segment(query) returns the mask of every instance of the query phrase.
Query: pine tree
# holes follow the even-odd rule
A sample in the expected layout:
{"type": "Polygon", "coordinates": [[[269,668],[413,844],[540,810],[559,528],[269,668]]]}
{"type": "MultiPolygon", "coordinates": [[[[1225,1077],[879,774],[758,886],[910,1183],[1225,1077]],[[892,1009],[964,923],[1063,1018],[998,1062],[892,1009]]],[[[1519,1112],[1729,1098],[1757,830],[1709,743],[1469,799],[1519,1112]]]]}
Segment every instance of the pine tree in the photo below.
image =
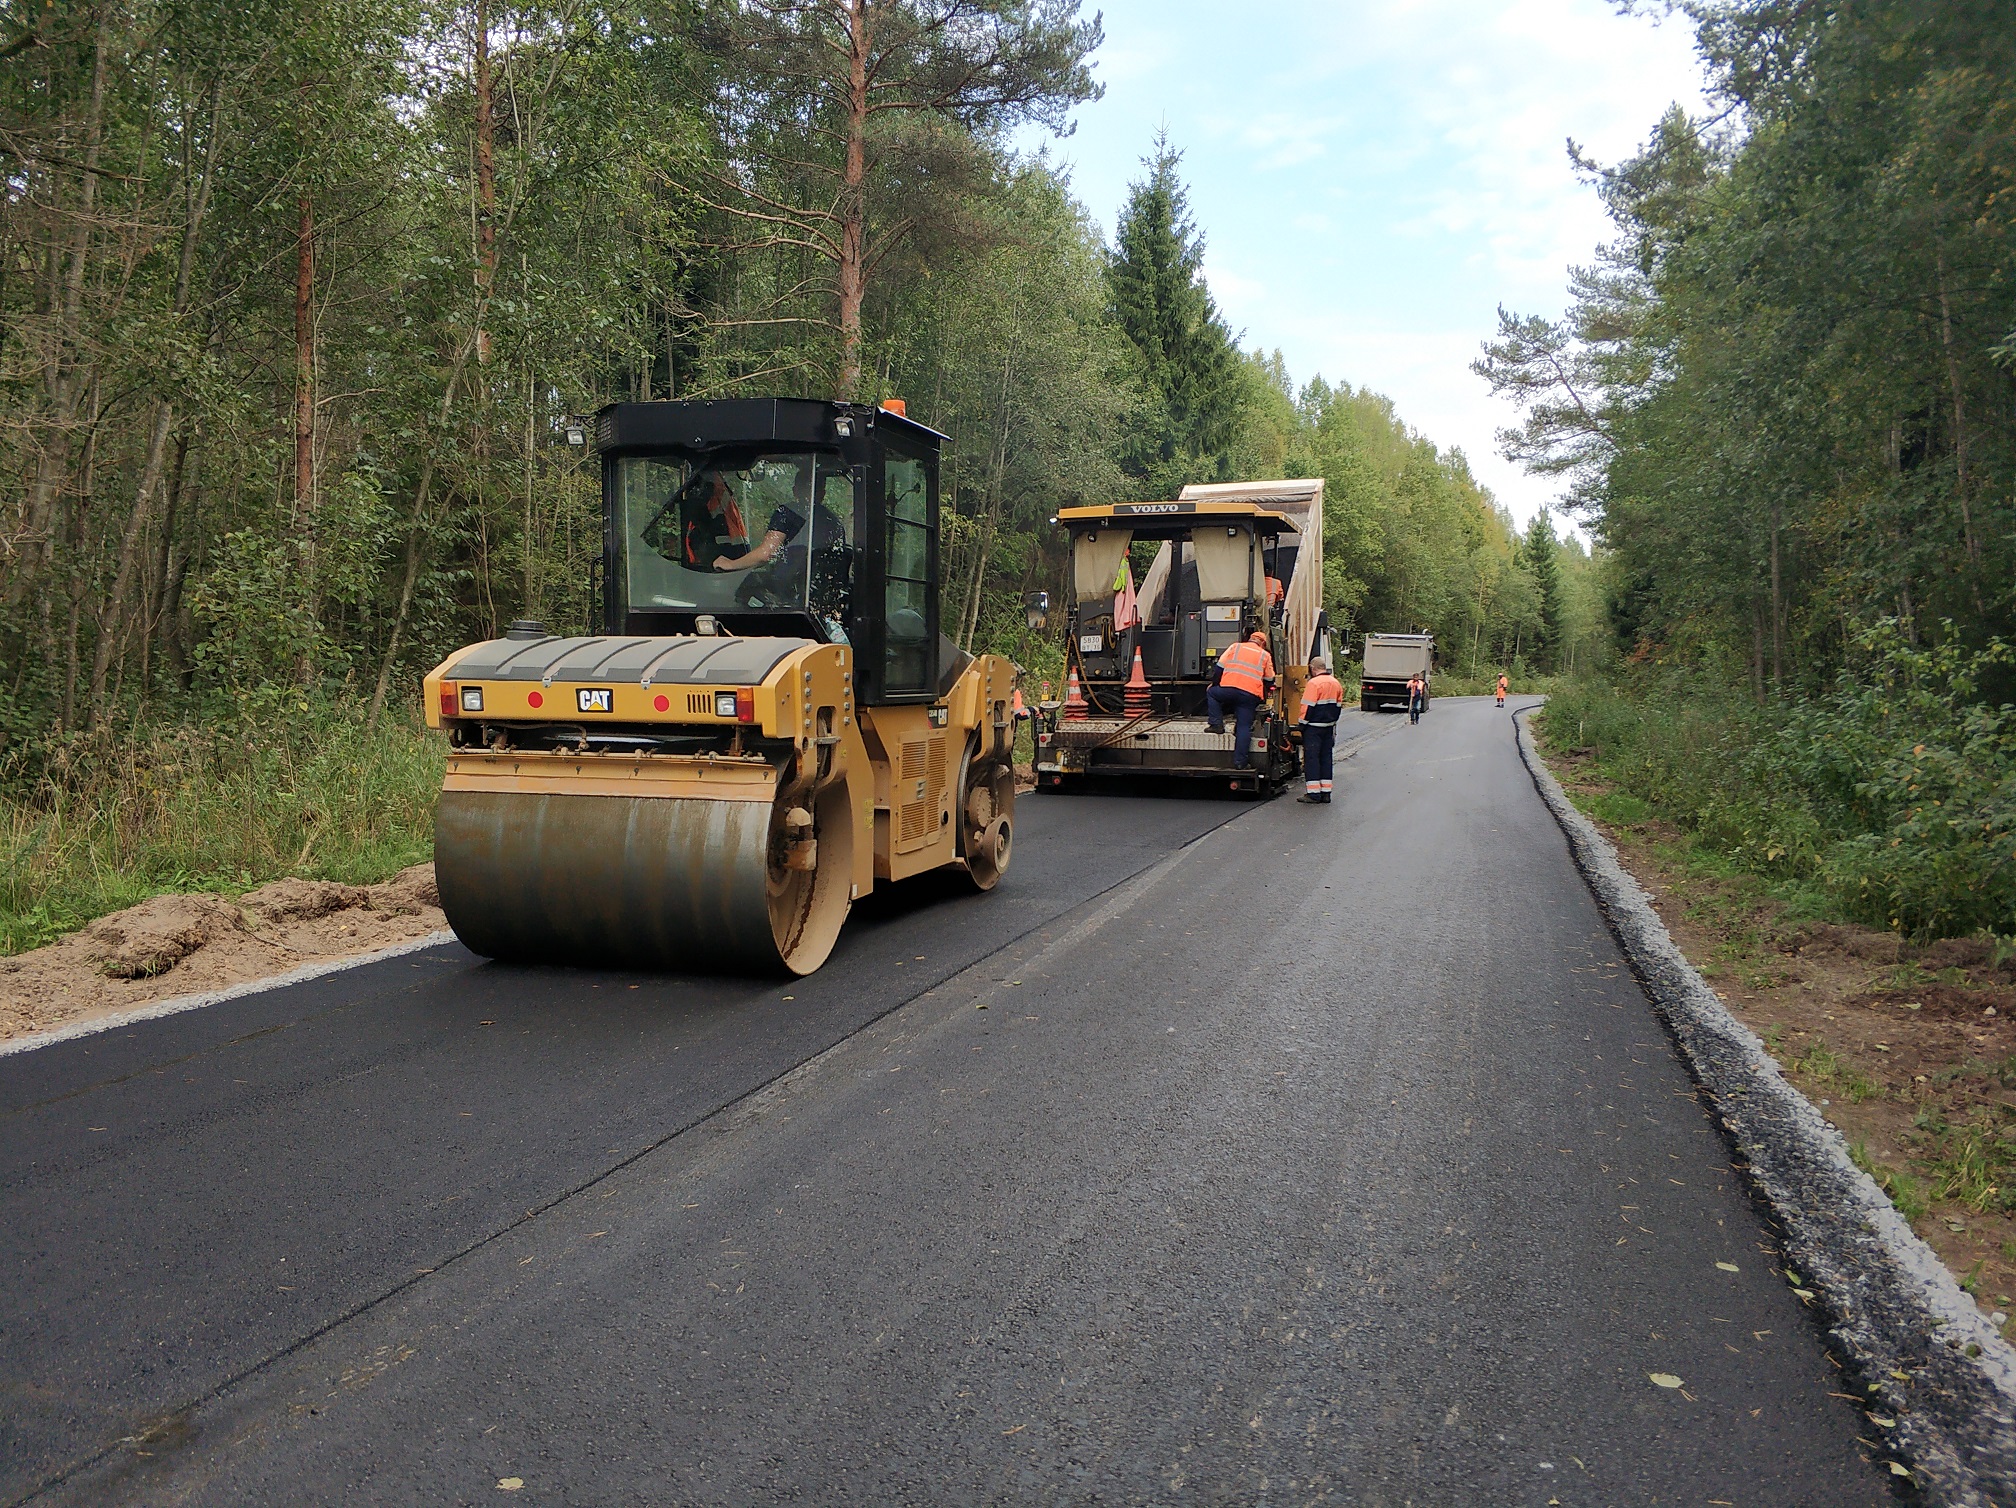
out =
{"type": "Polygon", "coordinates": [[[1553,530],[1548,510],[1543,508],[1536,514],[1520,544],[1520,564],[1532,578],[1539,601],[1540,624],[1530,660],[1544,672],[1558,669],[1565,641],[1563,587],[1558,557],[1559,543],[1553,530]]]}
{"type": "Polygon", "coordinates": [[[1177,173],[1181,156],[1160,133],[1153,154],[1143,160],[1148,176],[1133,184],[1119,219],[1107,280],[1112,315],[1137,352],[1144,384],[1158,411],[1136,436],[1125,461],[1128,472],[1166,490],[1192,480],[1216,478],[1234,441],[1244,393],[1243,374],[1235,342],[1215,306],[1202,272],[1204,241],[1189,213],[1186,188],[1177,173]]]}

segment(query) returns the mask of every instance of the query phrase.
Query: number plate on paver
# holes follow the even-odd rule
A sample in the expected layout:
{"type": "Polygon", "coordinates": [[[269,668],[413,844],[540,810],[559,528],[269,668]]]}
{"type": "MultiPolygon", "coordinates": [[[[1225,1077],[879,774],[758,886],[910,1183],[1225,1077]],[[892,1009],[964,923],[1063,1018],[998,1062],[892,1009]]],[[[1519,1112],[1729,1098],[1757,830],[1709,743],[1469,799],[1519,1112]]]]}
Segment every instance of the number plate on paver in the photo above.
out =
{"type": "Polygon", "coordinates": [[[1079,641],[1081,652],[1097,652],[1103,649],[1103,636],[1095,633],[1081,636],[1079,641]]]}

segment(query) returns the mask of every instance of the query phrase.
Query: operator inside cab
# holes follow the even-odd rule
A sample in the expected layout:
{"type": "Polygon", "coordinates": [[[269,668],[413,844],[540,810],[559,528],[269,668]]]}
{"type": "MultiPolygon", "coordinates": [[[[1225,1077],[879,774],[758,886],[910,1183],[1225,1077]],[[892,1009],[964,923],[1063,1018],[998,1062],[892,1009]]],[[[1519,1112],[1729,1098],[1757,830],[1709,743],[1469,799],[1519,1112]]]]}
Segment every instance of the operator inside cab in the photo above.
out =
{"type": "Polygon", "coordinates": [[[738,468],[711,465],[700,468],[651,519],[641,537],[652,550],[689,572],[724,577],[730,573],[751,573],[732,589],[739,605],[755,608],[804,607],[819,620],[830,641],[846,642],[853,569],[853,481],[845,472],[830,471],[811,456],[763,457],[738,468]],[[747,519],[766,516],[762,535],[752,544],[747,519]]]}

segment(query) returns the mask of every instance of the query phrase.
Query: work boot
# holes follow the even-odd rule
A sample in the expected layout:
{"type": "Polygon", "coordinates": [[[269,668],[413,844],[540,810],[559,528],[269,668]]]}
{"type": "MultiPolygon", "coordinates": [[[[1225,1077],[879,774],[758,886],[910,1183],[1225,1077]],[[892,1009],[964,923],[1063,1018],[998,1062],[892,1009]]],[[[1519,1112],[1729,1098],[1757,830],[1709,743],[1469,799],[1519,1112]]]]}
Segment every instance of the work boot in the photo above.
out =
{"type": "Polygon", "coordinates": [[[1321,804],[1331,804],[1331,793],[1325,792],[1319,795],[1319,800],[1321,804]]]}
{"type": "Polygon", "coordinates": [[[1222,736],[1224,732],[1223,724],[1215,724],[1207,723],[1206,730],[1209,734],[1216,736],[1222,736]]]}
{"type": "Polygon", "coordinates": [[[1299,804],[1322,804],[1325,799],[1320,793],[1306,793],[1295,798],[1299,804]]]}

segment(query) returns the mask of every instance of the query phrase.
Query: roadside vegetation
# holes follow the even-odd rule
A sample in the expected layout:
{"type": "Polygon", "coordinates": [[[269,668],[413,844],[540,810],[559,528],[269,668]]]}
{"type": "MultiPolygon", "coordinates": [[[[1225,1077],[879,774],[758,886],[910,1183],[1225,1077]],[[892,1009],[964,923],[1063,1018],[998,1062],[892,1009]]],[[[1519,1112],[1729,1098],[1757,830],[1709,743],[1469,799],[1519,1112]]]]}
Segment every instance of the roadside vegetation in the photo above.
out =
{"type": "Polygon", "coordinates": [[[80,738],[65,742],[23,795],[0,803],[0,951],[11,953],[45,944],[103,914],[165,891],[245,892],[275,876],[290,874],[355,884],[374,884],[431,855],[432,809],[445,758],[440,742],[404,714],[367,727],[361,713],[312,708],[303,703],[288,717],[161,725],[146,738],[80,738]]]}
{"type": "Polygon", "coordinates": [[[1980,932],[2016,934],[2016,707],[1985,704],[1981,685],[2008,665],[2011,651],[1998,639],[1977,652],[1952,641],[1913,649],[1894,622],[1883,622],[1860,637],[1858,658],[1823,691],[1756,704],[1740,682],[1681,667],[1643,667],[1618,680],[1578,680],[1559,687],[1542,715],[1551,746],[1583,753],[1614,790],[1602,798],[1599,813],[1628,822],[1648,813],[1672,822],[1731,866],[1765,877],[1788,903],[1813,914],[1889,929],[1919,940],[1980,932]]]}
{"type": "Polygon", "coordinates": [[[1476,370],[1523,409],[1506,452],[1563,483],[1568,506],[1594,537],[1615,641],[1615,673],[1566,689],[1547,713],[1556,746],[1589,749],[1615,790],[1684,828],[1718,856],[1807,896],[1804,904],[1915,938],[2016,931],[2016,367],[2016,202],[2007,180],[2016,152],[2016,35],[1995,8],[1959,2],[1798,7],[1705,0],[1687,6],[1719,97],[1704,120],[1669,111],[1636,157],[1612,166],[1576,159],[1607,202],[1619,237],[1571,278],[1569,314],[1558,323],[1508,313],[1476,370]]]}

